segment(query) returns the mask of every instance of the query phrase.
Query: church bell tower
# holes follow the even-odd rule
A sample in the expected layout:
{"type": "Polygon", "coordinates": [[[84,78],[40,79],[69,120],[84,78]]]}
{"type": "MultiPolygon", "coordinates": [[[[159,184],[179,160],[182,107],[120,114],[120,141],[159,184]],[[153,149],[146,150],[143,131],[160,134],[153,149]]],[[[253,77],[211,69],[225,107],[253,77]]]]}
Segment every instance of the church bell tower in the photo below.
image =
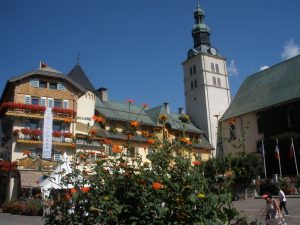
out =
{"type": "Polygon", "coordinates": [[[188,51],[187,58],[182,64],[183,65],[184,81],[184,89],[186,110],[193,123],[197,125],[201,130],[205,131],[210,142],[216,150],[217,148],[217,134],[218,118],[220,118],[229,106],[231,99],[226,64],[226,59],[220,55],[217,49],[211,45],[210,36],[210,29],[204,22],[205,15],[199,3],[194,12],[195,23],[192,29],[192,35],[194,43],[194,47],[188,51]]]}

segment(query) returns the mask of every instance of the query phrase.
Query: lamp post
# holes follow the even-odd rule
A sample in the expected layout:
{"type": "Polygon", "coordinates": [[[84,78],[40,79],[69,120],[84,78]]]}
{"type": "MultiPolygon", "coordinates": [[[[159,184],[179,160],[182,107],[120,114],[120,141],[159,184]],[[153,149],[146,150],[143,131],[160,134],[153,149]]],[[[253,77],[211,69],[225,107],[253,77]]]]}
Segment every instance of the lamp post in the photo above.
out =
{"type": "Polygon", "coordinates": [[[218,114],[216,114],[212,116],[216,118],[216,130],[217,128],[216,137],[216,152],[219,147],[219,128],[218,124],[219,120],[218,119],[220,115],[218,114]]]}

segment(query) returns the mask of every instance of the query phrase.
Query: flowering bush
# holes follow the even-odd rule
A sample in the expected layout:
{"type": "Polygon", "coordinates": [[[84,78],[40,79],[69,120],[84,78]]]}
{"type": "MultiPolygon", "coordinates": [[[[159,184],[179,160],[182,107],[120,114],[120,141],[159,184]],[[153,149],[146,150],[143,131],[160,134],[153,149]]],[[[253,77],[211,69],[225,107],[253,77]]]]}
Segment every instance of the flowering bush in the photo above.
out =
{"type": "Polygon", "coordinates": [[[191,161],[192,155],[187,156],[183,153],[185,146],[166,143],[161,147],[157,148],[148,158],[151,163],[144,163],[138,154],[132,161],[128,156],[128,152],[123,150],[124,146],[115,145],[112,150],[117,154],[111,158],[104,157],[97,160],[95,167],[90,167],[90,173],[86,167],[88,163],[87,153],[81,151],[80,156],[84,167],[83,171],[74,168],[72,173],[66,175],[63,180],[64,185],[72,185],[76,191],[70,192],[52,205],[49,215],[45,217],[45,225],[60,224],[83,224],[87,225],[94,224],[187,224],[224,225],[235,219],[237,211],[232,207],[230,190],[224,185],[218,186],[214,179],[205,179],[204,174],[205,163],[200,161],[191,161]],[[82,191],[85,186],[89,186],[88,191],[82,191]]]}

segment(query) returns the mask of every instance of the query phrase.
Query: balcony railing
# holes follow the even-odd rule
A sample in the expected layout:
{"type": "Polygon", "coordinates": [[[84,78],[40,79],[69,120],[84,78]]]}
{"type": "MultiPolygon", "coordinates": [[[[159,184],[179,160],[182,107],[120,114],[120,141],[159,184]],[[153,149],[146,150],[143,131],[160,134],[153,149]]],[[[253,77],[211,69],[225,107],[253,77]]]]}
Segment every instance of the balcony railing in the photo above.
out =
{"type": "MultiPolygon", "coordinates": [[[[38,118],[43,118],[46,107],[44,106],[37,105],[33,105],[21,103],[10,102],[6,102],[1,105],[0,110],[0,115],[3,114],[14,116],[22,116],[20,117],[30,116],[38,118]]],[[[76,114],[75,110],[55,107],[53,107],[52,110],[53,115],[54,119],[58,119],[62,117],[65,118],[75,118],[76,114]]]]}
{"type": "MultiPolygon", "coordinates": [[[[30,144],[35,145],[42,145],[43,143],[43,135],[41,130],[26,130],[31,131],[31,133],[29,133],[25,132],[25,134],[20,132],[16,134],[15,132],[14,136],[15,136],[18,143],[30,144]]],[[[57,136],[53,136],[52,139],[52,144],[58,146],[72,147],[76,146],[73,141],[72,137],[62,135],[58,137],[57,136]]]]}

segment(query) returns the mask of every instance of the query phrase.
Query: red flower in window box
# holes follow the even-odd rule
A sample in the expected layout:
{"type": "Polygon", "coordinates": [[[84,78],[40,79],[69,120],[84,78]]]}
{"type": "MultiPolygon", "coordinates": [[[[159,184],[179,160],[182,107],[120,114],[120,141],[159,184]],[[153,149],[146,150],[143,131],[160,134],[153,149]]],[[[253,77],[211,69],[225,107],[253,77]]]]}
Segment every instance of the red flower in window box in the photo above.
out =
{"type": "Polygon", "coordinates": [[[14,131],[13,129],[13,135],[18,135],[20,131],[19,129],[15,129],[14,131]]]}
{"type": "Polygon", "coordinates": [[[76,115],[76,112],[74,110],[70,109],[66,109],[55,107],[51,109],[53,110],[52,111],[53,113],[64,114],[74,116],[76,115]]]}
{"type": "Polygon", "coordinates": [[[72,137],[72,133],[68,132],[67,132],[62,135],[66,138],[71,138],[72,137]]]}
{"type": "Polygon", "coordinates": [[[52,134],[53,137],[61,137],[62,135],[63,134],[59,131],[53,131],[52,134]]]}
{"type": "Polygon", "coordinates": [[[89,134],[94,135],[95,135],[97,131],[94,129],[93,129],[89,131],[89,134]]]}
{"type": "Polygon", "coordinates": [[[34,130],[31,130],[30,134],[33,136],[41,136],[43,134],[42,130],[36,129],[32,129],[34,130]]]}
{"type": "Polygon", "coordinates": [[[104,119],[102,117],[94,115],[92,118],[95,122],[102,123],[103,123],[104,119]]]}
{"type": "Polygon", "coordinates": [[[103,143],[105,144],[109,144],[108,145],[112,143],[112,141],[111,140],[106,138],[107,139],[103,139],[103,143]]]}
{"type": "Polygon", "coordinates": [[[21,129],[22,134],[28,135],[31,134],[31,130],[26,128],[22,128],[24,129],[21,129]]]}

